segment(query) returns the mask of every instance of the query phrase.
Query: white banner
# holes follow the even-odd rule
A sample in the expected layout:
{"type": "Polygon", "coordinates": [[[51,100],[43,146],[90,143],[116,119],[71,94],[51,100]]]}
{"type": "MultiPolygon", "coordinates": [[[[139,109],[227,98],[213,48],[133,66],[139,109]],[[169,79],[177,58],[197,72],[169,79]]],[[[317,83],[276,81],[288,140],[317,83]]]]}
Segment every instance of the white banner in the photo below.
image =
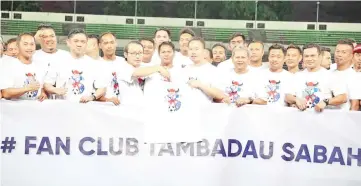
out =
{"type": "Polygon", "coordinates": [[[112,106],[105,104],[78,104],[50,100],[42,103],[29,101],[14,102],[0,101],[1,143],[1,186],[22,186],[26,185],[47,186],[195,186],[237,186],[241,185],[254,186],[361,186],[361,112],[326,111],[320,114],[312,112],[301,112],[292,108],[273,108],[265,106],[246,106],[242,108],[234,108],[221,104],[213,104],[203,108],[200,116],[194,119],[200,120],[199,137],[204,141],[196,143],[175,143],[166,144],[154,143],[150,140],[144,145],[144,136],[167,136],[161,140],[173,142],[171,133],[178,136],[186,136],[192,132],[190,127],[182,131],[178,117],[176,122],[169,122],[170,127],[161,128],[166,122],[157,126],[158,132],[148,130],[153,127],[146,122],[149,111],[133,107],[112,106]]]}

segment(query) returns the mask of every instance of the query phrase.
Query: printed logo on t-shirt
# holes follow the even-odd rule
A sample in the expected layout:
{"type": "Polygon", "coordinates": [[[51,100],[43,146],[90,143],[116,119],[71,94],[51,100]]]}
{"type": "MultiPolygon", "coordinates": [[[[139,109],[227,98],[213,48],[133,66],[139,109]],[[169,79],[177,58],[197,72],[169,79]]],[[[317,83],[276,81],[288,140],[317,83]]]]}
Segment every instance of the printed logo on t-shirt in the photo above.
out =
{"type": "Polygon", "coordinates": [[[139,77],[138,79],[138,83],[142,91],[144,91],[145,78],[143,77],[139,77]]]}
{"type": "Polygon", "coordinates": [[[85,87],[83,83],[84,79],[82,75],[83,72],[81,72],[77,70],[72,70],[72,75],[69,79],[70,83],[72,86],[72,92],[74,95],[78,95],[83,93],[85,89],[85,87]]]}
{"type": "Polygon", "coordinates": [[[168,111],[170,112],[174,112],[178,111],[181,107],[181,101],[179,100],[180,98],[179,89],[180,88],[176,89],[170,88],[172,89],[167,89],[167,95],[165,97],[168,104],[168,111]]]}
{"type": "Polygon", "coordinates": [[[239,93],[242,89],[243,83],[238,81],[234,81],[234,80],[230,83],[232,84],[228,87],[226,87],[225,91],[228,95],[230,99],[231,103],[235,103],[240,96],[239,97],[239,93]]]}
{"type": "Polygon", "coordinates": [[[166,82],[170,82],[170,78],[167,78],[163,76],[161,76],[161,80],[166,82]]]}
{"type": "Polygon", "coordinates": [[[192,80],[197,80],[197,77],[189,77],[189,81],[192,80]]]}
{"type": "Polygon", "coordinates": [[[183,64],[182,63],[181,68],[184,68],[188,65],[183,64]]]}
{"type": "MultiPolygon", "coordinates": [[[[35,83],[37,81],[36,78],[36,74],[34,73],[27,73],[25,74],[26,78],[24,82],[24,86],[26,86],[32,83],[35,83]]],[[[26,93],[26,97],[31,98],[35,98],[38,94],[38,90],[34,90],[36,91],[30,91],[26,93]]]]}
{"type": "Polygon", "coordinates": [[[269,84],[266,87],[267,92],[268,96],[268,103],[273,103],[277,102],[280,98],[280,92],[279,94],[280,85],[280,81],[273,80],[269,80],[269,84]]]}
{"type": "Polygon", "coordinates": [[[118,96],[120,92],[119,91],[119,85],[117,80],[117,76],[116,72],[113,72],[112,75],[113,78],[112,79],[111,85],[113,88],[113,93],[117,96],[118,96]]]}
{"type": "Polygon", "coordinates": [[[306,82],[306,87],[303,92],[302,95],[302,97],[306,99],[307,108],[312,108],[321,101],[318,95],[317,94],[322,91],[318,88],[319,83],[318,82],[314,83],[315,82],[306,82]]]}

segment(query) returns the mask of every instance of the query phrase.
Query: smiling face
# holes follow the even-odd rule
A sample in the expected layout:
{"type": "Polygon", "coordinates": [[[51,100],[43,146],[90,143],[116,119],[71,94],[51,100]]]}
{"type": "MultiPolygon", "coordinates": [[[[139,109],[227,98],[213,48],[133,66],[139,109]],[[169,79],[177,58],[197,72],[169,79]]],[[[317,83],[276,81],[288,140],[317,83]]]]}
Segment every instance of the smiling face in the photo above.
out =
{"type": "Polygon", "coordinates": [[[322,57],[318,51],[317,48],[313,47],[314,48],[310,48],[304,49],[303,54],[303,58],[304,66],[308,69],[314,69],[320,66],[322,58],[322,57]]]}
{"type": "Polygon", "coordinates": [[[24,57],[28,59],[31,58],[35,51],[36,47],[35,40],[33,36],[27,35],[22,35],[18,44],[19,51],[19,55],[24,57]]]}
{"type": "Polygon", "coordinates": [[[73,34],[67,41],[67,44],[70,50],[70,52],[78,56],[81,56],[85,54],[87,46],[87,36],[83,33],[73,34]]]}
{"type": "Polygon", "coordinates": [[[204,60],[204,54],[205,56],[204,49],[205,49],[203,43],[201,41],[197,40],[193,40],[189,42],[189,49],[188,53],[190,58],[193,62],[198,63],[204,60]]]}
{"type": "Polygon", "coordinates": [[[283,49],[273,49],[269,51],[269,55],[268,58],[269,59],[270,69],[274,71],[282,69],[284,64],[284,57],[285,59],[284,52],[281,50],[283,49]]]}
{"type": "Polygon", "coordinates": [[[249,57],[247,51],[245,50],[235,50],[233,53],[232,57],[232,61],[234,65],[235,68],[238,69],[246,69],[248,65],[249,61],[249,57]]]}
{"type": "Polygon", "coordinates": [[[53,29],[43,29],[40,36],[40,41],[41,47],[44,51],[51,52],[55,51],[57,46],[57,39],[55,33],[53,29]]]}

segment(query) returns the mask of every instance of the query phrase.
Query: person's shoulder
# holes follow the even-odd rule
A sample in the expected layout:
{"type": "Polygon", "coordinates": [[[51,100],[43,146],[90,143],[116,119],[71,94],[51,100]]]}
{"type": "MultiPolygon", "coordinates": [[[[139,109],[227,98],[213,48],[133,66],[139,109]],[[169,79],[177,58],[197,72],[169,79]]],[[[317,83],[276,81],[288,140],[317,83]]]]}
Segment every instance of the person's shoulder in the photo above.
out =
{"type": "Polygon", "coordinates": [[[232,60],[230,59],[228,59],[222,62],[217,65],[217,68],[222,68],[226,67],[230,65],[232,65],[232,60]]]}

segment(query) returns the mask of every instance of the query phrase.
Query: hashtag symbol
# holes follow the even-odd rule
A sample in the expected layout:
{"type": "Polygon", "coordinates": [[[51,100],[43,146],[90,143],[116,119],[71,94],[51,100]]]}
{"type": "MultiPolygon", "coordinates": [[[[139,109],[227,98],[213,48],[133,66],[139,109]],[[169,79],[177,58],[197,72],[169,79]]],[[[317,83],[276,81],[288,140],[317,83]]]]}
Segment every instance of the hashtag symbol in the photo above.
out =
{"type": "Polygon", "coordinates": [[[14,137],[11,137],[9,141],[9,137],[6,137],[5,140],[3,140],[1,145],[2,153],[11,153],[13,149],[15,149],[16,142],[14,137]]]}

